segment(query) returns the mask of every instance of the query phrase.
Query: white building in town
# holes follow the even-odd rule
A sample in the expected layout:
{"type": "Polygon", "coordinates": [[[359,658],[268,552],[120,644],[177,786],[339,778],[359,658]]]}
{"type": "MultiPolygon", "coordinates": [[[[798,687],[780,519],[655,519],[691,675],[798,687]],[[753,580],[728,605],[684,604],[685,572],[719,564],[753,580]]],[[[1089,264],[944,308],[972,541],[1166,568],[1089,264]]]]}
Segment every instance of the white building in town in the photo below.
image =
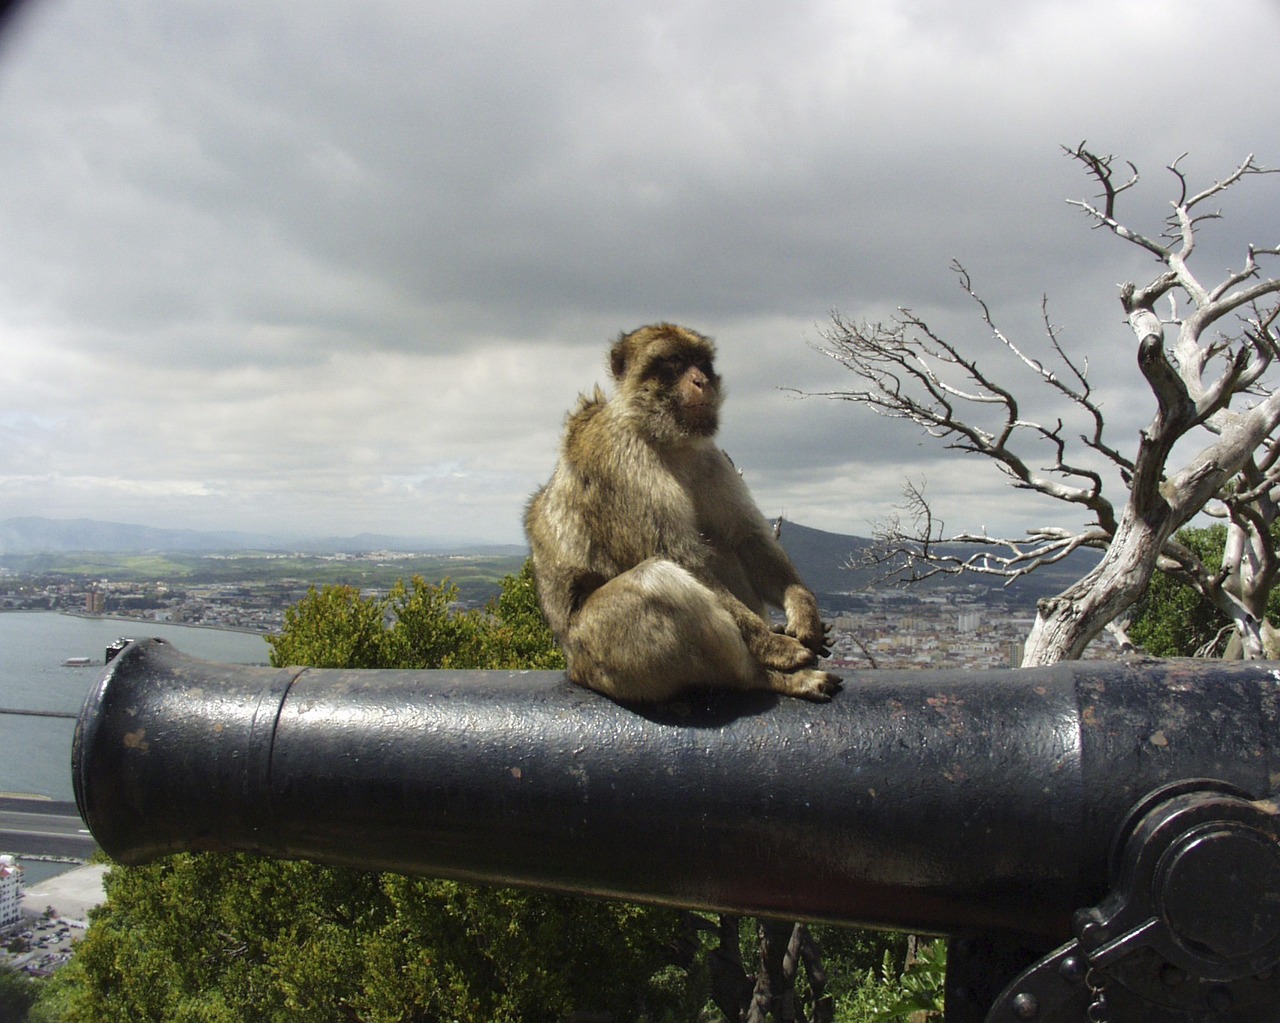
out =
{"type": "Polygon", "coordinates": [[[22,920],[21,903],[23,889],[22,880],[23,869],[11,855],[0,855],[0,933],[12,928],[22,920]]]}

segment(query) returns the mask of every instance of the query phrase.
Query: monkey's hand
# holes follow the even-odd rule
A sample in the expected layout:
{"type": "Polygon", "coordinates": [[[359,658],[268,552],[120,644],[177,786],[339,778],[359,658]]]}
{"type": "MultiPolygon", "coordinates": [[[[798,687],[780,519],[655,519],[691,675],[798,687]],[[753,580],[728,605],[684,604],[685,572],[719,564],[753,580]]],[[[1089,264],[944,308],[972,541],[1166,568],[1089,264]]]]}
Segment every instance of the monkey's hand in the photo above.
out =
{"type": "Polygon", "coordinates": [[[830,656],[831,651],[830,646],[830,635],[832,626],[828,623],[820,621],[821,630],[818,634],[807,633],[803,636],[797,635],[789,625],[779,624],[772,626],[773,631],[795,637],[819,658],[830,656]]]}
{"type": "Polygon", "coordinates": [[[829,656],[831,624],[821,621],[814,594],[802,586],[794,585],[788,588],[784,598],[784,609],[788,620],[784,630],[785,634],[796,639],[814,654],[815,658],[829,656]]]}

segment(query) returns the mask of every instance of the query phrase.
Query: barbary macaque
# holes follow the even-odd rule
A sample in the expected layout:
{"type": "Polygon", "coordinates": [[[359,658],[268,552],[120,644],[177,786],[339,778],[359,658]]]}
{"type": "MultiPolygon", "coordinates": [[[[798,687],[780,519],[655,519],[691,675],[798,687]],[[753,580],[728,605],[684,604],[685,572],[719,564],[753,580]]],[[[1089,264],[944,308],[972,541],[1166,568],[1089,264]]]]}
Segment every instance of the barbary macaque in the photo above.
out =
{"type": "Polygon", "coordinates": [[[623,702],[659,702],[692,688],[764,689],[817,701],[828,701],[840,687],[839,678],[815,666],[827,649],[828,626],[820,619],[815,597],[801,580],[729,459],[715,444],[722,394],[711,340],[687,328],[660,322],[621,336],[609,352],[615,392],[607,398],[598,386],[569,413],[559,460],[550,479],[530,500],[524,516],[541,606],[567,658],[569,679],[623,702]],[[765,616],[767,604],[783,609],[787,624],[772,627],[765,616]]]}

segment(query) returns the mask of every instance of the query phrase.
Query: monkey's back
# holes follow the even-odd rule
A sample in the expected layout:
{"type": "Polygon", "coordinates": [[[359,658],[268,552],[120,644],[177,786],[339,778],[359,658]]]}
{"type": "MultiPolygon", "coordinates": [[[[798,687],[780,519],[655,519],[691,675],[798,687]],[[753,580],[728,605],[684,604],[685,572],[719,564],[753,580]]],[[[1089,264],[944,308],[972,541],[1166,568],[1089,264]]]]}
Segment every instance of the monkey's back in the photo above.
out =
{"type": "Polygon", "coordinates": [[[594,588],[651,557],[674,555],[668,548],[668,537],[697,533],[696,518],[691,502],[663,460],[621,404],[607,399],[597,387],[591,396],[581,395],[577,406],[569,414],[557,464],[549,481],[536,491],[527,506],[524,523],[543,609],[554,632],[562,637],[577,606],[594,588]]]}

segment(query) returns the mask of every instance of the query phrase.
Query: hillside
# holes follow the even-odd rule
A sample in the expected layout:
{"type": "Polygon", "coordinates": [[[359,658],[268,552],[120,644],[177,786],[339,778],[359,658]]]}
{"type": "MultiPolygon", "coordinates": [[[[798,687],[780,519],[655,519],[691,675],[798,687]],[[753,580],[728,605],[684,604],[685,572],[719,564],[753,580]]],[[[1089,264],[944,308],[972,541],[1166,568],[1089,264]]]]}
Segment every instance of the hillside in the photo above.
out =
{"type": "MultiPolygon", "coordinates": [[[[892,583],[880,580],[881,569],[860,564],[862,556],[872,545],[872,540],[827,532],[787,521],[782,526],[781,541],[806,582],[819,596],[825,607],[840,607],[840,595],[871,589],[882,590],[893,587],[892,583]]],[[[998,578],[973,575],[939,577],[911,588],[911,592],[927,592],[938,587],[973,587],[1001,594],[1004,599],[1019,605],[1030,605],[1042,597],[1058,593],[1085,574],[1097,563],[1099,555],[1092,551],[1080,551],[1058,564],[1049,566],[1006,586],[998,578]]],[[[947,549],[958,554],[966,548],[955,547],[947,549]]]]}
{"type": "MultiPolygon", "coordinates": [[[[464,567],[441,559],[483,559],[481,574],[487,577],[497,567],[517,566],[528,550],[520,545],[447,544],[427,539],[368,534],[327,538],[293,538],[249,533],[166,529],[85,519],[63,520],[29,517],[0,520],[0,565],[15,571],[148,579],[165,578],[208,581],[242,578],[246,569],[269,578],[286,576],[314,581],[348,581],[360,585],[378,585],[388,578],[414,574],[466,576],[464,567]],[[380,564],[329,563],[326,556],[367,554],[376,551],[413,553],[421,557],[380,564]],[[259,559],[209,560],[209,555],[250,552],[262,555],[259,559]],[[314,559],[326,555],[324,565],[314,559]]],[[[807,583],[818,593],[824,606],[839,608],[849,594],[892,586],[878,578],[879,570],[859,563],[872,541],[785,521],[780,539],[807,583]]],[[[976,587],[1023,606],[1062,590],[1096,563],[1095,552],[1080,552],[1058,565],[1051,566],[1003,588],[997,578],[943,576],[914,589],[920,593],[939,586],[976,587]]]]}
{"type": "Polygon", "coordinates": [[[294,537],[233,531],[202,531],[186,529],[170,529],[86,519],[61,520],[38,517],[25,517],[0,520],[0,556],[77,552],[114,553],[224,553],[246,551],[309,553],[313,554],[360,553],[377,550],[405,552],[516,555],[524,550],[520,545],[461,544],[440,539],[369,534],[346,537],[294,537]]]}

